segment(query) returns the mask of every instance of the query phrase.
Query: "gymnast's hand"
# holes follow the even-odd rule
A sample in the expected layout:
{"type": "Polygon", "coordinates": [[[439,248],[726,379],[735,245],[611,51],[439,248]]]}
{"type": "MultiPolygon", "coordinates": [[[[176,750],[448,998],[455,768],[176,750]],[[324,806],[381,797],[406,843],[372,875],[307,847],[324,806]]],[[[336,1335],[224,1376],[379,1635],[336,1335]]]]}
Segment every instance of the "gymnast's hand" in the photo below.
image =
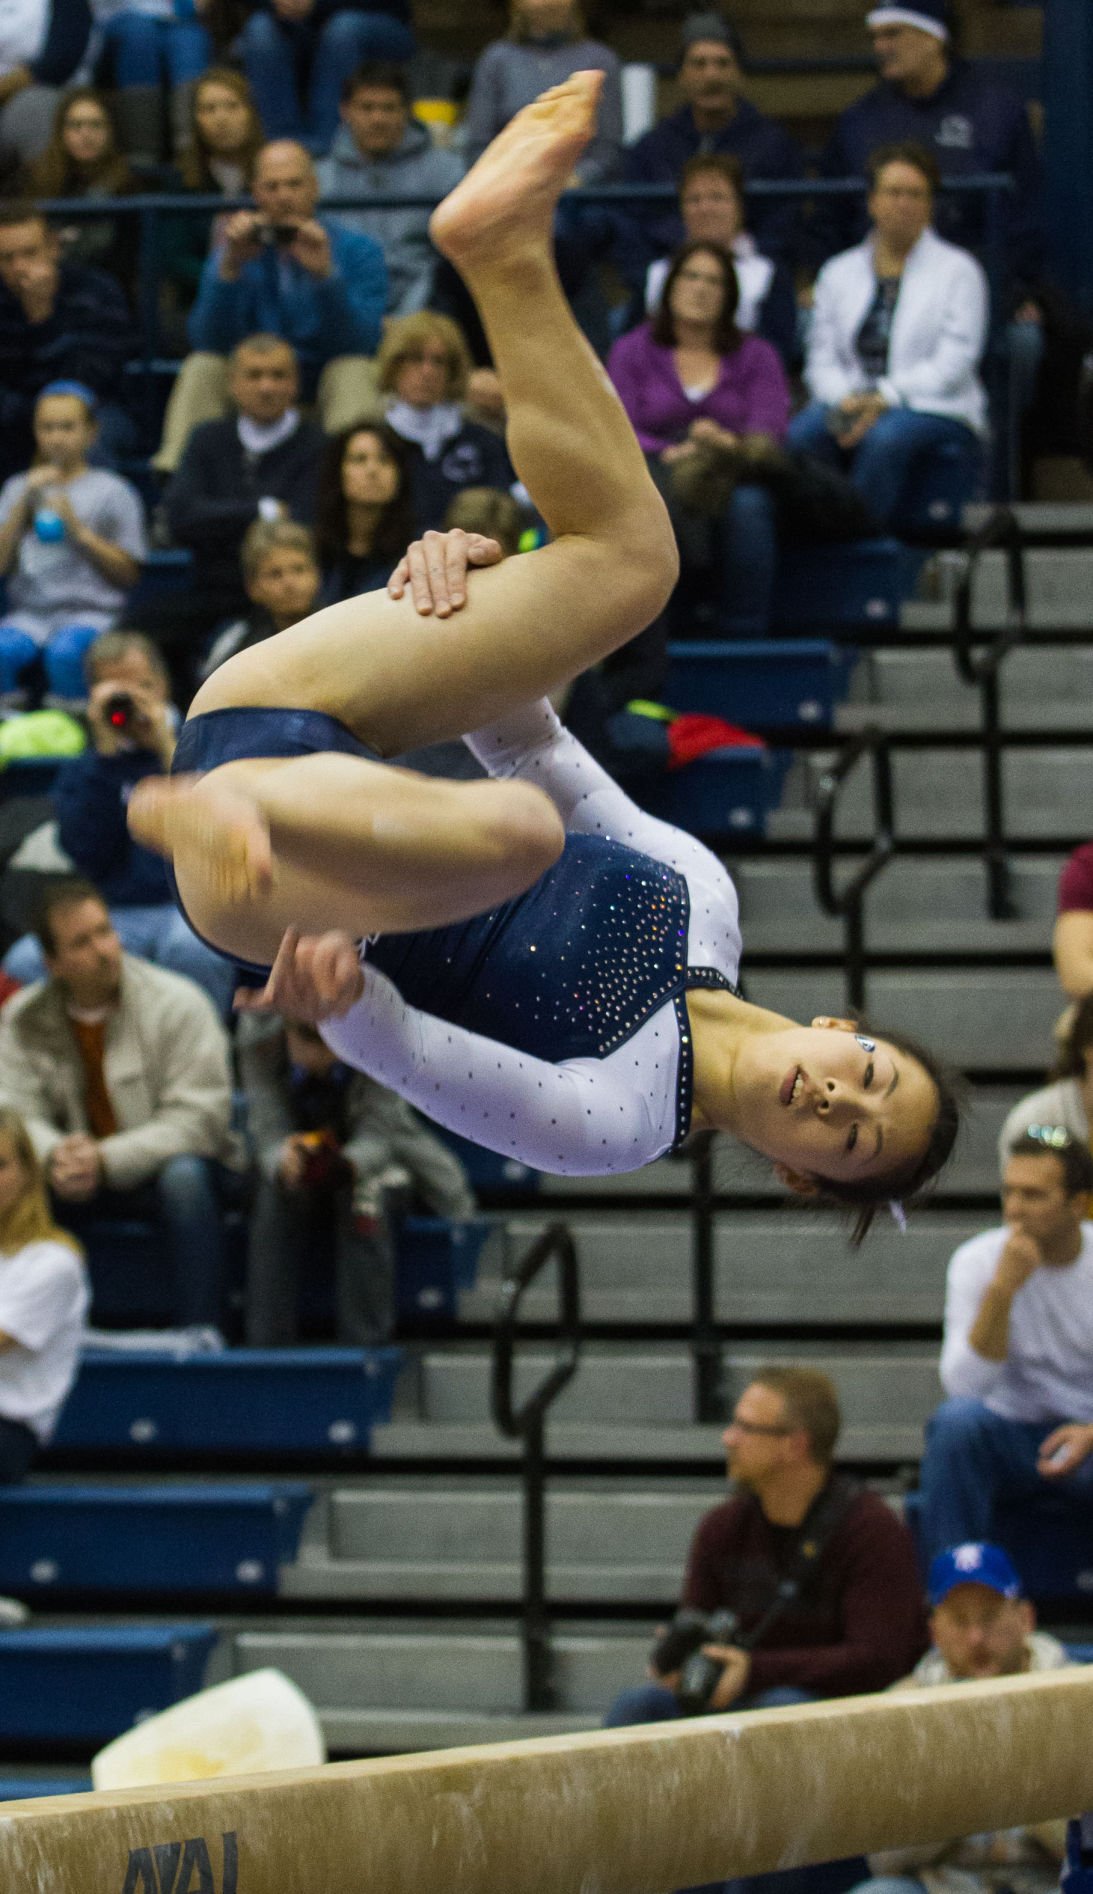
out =
{"type": "Polygon", "coordinates": [[[469,568],[493,566],[504,557],[500,544],[492,538],[455,528],[447,532],[430,531],[411,545],[388,581],[387,592],[393,599],[402,599],[409,584],[415,610],[420,614],[446,618],[466,603],[466,576],[469,568]]]}
{"type": "Polygon", "coordinates": [[[357,945],[348,933],[333,930],[318,936],[305,936],[291,928],[286,931],[265,987],[259,991],[242,989],[235,995],[234,1006],[237,1011],[276,1012],[297,1022],[313,1024],[345,1014],[365,990],[357,945]]]}

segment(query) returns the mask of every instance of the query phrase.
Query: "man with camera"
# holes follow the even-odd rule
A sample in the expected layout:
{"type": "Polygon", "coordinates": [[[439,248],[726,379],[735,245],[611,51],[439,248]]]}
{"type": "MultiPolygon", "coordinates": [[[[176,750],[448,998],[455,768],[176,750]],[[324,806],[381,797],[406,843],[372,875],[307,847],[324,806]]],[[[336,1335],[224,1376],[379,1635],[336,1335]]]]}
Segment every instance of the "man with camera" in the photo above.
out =
{"type": "MultiPolygon", "coordinates": [[[[235,981],[234,968],[193,934],[172,899],[162,859],[132,839],[126,824],[127,801],[135,785],[146,776],[168,773],[174,749],[176,717],[170,701],[166,668],[156,646],[139,632],[105,632],[86,653],[88,749],[60,766],[53,792],[59,846],[75,871],[94,883],[109,906],[110,918],[124,951],[186,976],[205,989],[222,1015],[229,1014],[235,981]]],[[[4,970],[25,985],[45,978],[46,967],[40,944],[32,933],[18,940],[5,956],[4,970]]]]}
{"type": "Polygon", "coordinates": [[[688,1557],[681,1611],[653,1648],[648,1682],[620,1694],[606,1718],[608,1727],[878,1690],[906,1675],[925,1647],[921,1593],[913,1545],[907,1529],[881,1498],[834,1468],[833,1456],[841,1422],[836,1391],[828,1377],[810,1368],[775,1365],[761,1369],[740,1395],[723,1439],[735,1494],[700,1520],[688,1557]]]}
{"type": "Polygon", "coordinates": [[[389,289],[383,250],[371,237],[332,218],[316,216],[320,188],[315,167],[305,148],[289,139],[266,144],[258,154],[251,188],[256,209],[234,213],[206,262],[188,327],[194,352],[184,362],[170,396],[156,468],[169,473],[177,466],[194,425],[223,414],[227,406],[227,356],[246,336],[277,335],[296,349],[304,401],[315,404],[324,431],[337,432],[378,407],[371,358],[377,347],[389,289]]]}

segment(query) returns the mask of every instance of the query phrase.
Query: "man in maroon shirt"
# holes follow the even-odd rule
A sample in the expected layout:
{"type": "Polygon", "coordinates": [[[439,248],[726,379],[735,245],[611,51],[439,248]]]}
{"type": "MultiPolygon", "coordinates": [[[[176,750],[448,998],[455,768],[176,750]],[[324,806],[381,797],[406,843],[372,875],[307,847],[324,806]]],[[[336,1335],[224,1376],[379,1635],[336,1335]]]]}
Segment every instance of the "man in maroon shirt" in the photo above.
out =
{"type": "Polygon", "coordinates": [[[1078,847],[1065,863],[1059,882],[1057,912],[1053,943],[1054,960],[1061,986],[1072,1000],[1080,999],[1093,990],[1093,842],[1078,847]]]}
{"type": "MultiPolygon", "coordinates": [[[[836,1470],[832,1460],[841,1422],[836,1392],[828,1377],[809,1368],[774,1366],[760,1370],[741,1394],[723,1438],[736,1495],[704,1515],[692,1541],[683,1590],[683,1605],[703,1611],[730,1610],[739,1621],[738,1642],[705,1645],[705,1652],[722,1667],[708,1710],[746,1709],[885,1689],[911,1668],[927,1647],[921,1587],[910,1533],[881,1498],[836,1470]],[[781,1583],[802,1572],[801,1550],[814,1529],[822,1545],[796,1596],[768,1620],[752,1650],[749,1638],[767,1617],[781,1583]]],[[[647,1684],[622,1692],[606,1718],[608,1727],[680,1717],[679,1670],[658,1671],[653,1663],[647,1684]]]]}

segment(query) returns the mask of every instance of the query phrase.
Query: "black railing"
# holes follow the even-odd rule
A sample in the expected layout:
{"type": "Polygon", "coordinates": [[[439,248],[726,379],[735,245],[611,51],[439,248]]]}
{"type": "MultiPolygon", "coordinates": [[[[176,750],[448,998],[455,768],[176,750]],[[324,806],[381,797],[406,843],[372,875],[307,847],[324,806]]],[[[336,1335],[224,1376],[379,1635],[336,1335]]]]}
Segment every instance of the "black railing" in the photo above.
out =
{"type": "Polygon", "coordinates": [[[523,1663],[525,1708],[530,1711],[550,1711],[556,1704],[546,1584],[545,1480],[544,1430],[547,1411],[577,1370],[581,1345],[578,1259],[572,1237],[566,1226],[556,1223],[543,1232],[502,1283],[494,1337],[491,1396],[492,1417],[502,1434],[523,1441],[523,1663]],[[517,1407],[515,1403],[514,1376],[519,1306],[524,1293],[548,1263],[557,1261],[559,1272],[559,1353],[550,1371],[517,1407]]]}
{"type": "Polygon", "coordinates": [[[968,540],[954,604],[954,662],[961,679],[979,689],[980,701],[985,832],[984,857],[987,872],[989,917],[998,920],[1012,919],[1015,914],[1005,830],[1003,755],[1000,704],[1000,672],[1008,654],[1027,634],[1027,581],[1022,533],[1017,517],[1009,507],[995,508],[968,540]],[[1002,624],[988,635],[973,631],[975,576],[981,556],[992,549],[1005,553],[1006,607],[1002,624]]]}
{"type": "Polygon", "coordinates": [[[846,989],[848,1006],[856,1012],[864,1009],[867,962],[864,919],[864,897],[867,888],[896,852],[891,753],[887,737],[877,729],[866,729],[847,744],[819,781],[813,865],[815,891],[824,911],[843,920],[846,989]],[[870,852],[841,887],[835,884],[835,828],[841,788],[864,758],[869,758],[874,840],[870,852]]]}
{"type": "Polygon", "coordinates": [[[716,1194],[713,1157],[714,1133],[703,1131],[695,1135],[691,1156],[692,1174],[690,1206],[691,1234],[692,1292],[691,1348],[693,1365],[693,1409],[696,1422],[711,1423],[725,1418],[722,1347],[715,1309],[715,1204],[716,1194]]]}

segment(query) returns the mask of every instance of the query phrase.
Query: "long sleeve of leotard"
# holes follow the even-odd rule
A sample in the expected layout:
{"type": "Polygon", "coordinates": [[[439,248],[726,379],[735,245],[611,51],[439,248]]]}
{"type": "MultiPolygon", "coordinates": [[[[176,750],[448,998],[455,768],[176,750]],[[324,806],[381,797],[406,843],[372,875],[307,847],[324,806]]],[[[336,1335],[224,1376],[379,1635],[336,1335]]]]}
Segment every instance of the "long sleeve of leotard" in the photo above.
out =
{"type": "MultiPolygon", "coordinates": [[[[324,1022],[321,1035],[340,1058],[390,1086],[435,1121],[467,1138],[543,1171],[575,1176],[635,1170],[668,1150],[676,1137],[680,1051],[678,1022],[671,1001],[657,1010],[626,1042],[607,1056],[547,1062],[411,1006],[365,956],[365,993],[345,1017],[324,1022]]],[[[493,776],[517,776],[536,783],[552,797],[568,830],[606,835],[669,864],[686,877],[691,898],[690,961],[734,979],[739,950],[734,889],[722,866],[696,840],[640,811],[559,722],[548,702],[529,707],[467,738],[469,747],[493,776]]]]}

